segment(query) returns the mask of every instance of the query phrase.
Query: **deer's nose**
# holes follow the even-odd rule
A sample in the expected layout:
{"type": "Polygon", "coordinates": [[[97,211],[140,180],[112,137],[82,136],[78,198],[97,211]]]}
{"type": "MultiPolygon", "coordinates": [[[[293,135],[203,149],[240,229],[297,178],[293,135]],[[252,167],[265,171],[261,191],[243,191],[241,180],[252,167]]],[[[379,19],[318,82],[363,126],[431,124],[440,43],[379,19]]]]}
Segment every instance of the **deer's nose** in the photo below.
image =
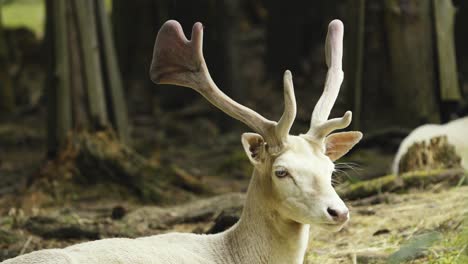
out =
{"type": "Polygon", "coordinates": [[[327,210],[327,212],[331,217],[334,221],[339,222],[346,222],[349,218],[349,211],[346,207],[344,208],[336,208],[328,207],[327,210]]]}

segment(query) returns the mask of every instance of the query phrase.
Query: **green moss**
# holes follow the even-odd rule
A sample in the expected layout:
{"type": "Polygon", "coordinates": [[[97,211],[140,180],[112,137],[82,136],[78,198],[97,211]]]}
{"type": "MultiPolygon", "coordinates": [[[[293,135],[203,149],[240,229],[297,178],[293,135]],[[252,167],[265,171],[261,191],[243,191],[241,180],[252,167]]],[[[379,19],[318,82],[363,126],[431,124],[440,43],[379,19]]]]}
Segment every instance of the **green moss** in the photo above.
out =
{"type": "Polygon", "coordinates": [[[6,231],[2,229],[0,229],[0,245],[5,245],[12,244],[18,241],[20,239],[15,234],[8,231],[6,231]]]}
{"type": "Polygon", "coordinates": [[[466,183],[466,173],[459,170],[429,170],[427,171],[419,171],[409,172],[398,176],[391,174],[371,180],[354,183],[347,186],[339,192],[341,195],[349,199],[354,199],[366,197],[385,192],[400,192],[412,187],[423,187],[427,185],[440,182],[445,180],[454,184],[462,184],[466,183]]]}
{"type": "Polygon", "coordinates": [[[4,216],[2,216],[0,220],[0,229],[3,228],[11,229],[12,228],[14,224],[14,220],[13,217],[6,215],[4,216]]]}

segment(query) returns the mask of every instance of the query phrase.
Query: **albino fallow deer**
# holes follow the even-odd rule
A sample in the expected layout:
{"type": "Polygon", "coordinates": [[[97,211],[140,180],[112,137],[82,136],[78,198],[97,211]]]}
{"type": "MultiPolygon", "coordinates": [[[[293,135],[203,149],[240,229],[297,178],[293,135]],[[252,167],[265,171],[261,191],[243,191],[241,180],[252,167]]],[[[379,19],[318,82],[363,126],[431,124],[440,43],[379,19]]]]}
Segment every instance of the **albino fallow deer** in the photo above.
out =
{"type": "Polygon", "coordinates": [[[446,136],[448,143],[454,146],[456,153],[461,157],[461,167],[468,171],[468,116],[447,122],[446,124],[427,124],[420,126],[415,129],[401,142],[392,164],[392,172],[397,175],[400,174],[400,161],[404,154],[406,154],[409,148],[414,144],[418,142],[425,142],[428,146],[431,139],[440,136],[446,136]]]}
{"type": "Polygon", "coordinates": [[[310,129],[304,134],[298,136],[288,135],[296,115],[296,106],[291,73],[287,70],[284,75],[284,112],[279,122],[269,120],[252,110],[234,101],[222,92],[211,79],[202,52],[203,25],[197,22],[193,27],[191,41],[187,40],[179,23],[175,21],[167,21],[160,30],[156,39],[150,73],[154,83],[179,85],[192,88],[201,94],[209,101],[230,116],[241,121],[257,133],[243,133],[241,142],[254,169],[241,218],[234,226],[224,232],[212,235],[203,235],[175,233],[132,239],[116,238],[100,240],[71,246],[64,249],[53,249],[38,251],[6,261],[5,264],[18,263],[146,263],[212,263],[227,264],[238,263],[253,264],[257,263],[282,264],[303,263],[309,238],[310,226],[321,227],[331,230],[339,230],[349,219],[348,209],[332,187],[331,179],[334,168],[333,162],[349,151],[362,137],[361,132],[344,132],[329,134],[335,130],[347,127],[351,121],[351,112],[346,112],[343,117],[327,120],[336,99],[343,79],[342,64],[343,23],[336,19],[329,24],[326,42],[326,60],[328,71],[323,94],[316,105],[312,114],[310,129]]]}

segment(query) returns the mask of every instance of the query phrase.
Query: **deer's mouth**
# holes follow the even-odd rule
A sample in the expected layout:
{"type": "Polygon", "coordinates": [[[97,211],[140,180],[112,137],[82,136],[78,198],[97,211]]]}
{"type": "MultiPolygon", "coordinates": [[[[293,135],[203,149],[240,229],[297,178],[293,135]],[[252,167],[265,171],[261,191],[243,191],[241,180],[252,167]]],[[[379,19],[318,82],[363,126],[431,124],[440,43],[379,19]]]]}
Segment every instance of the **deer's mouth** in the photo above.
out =
{"type": "Polygon", "coordinates": [[[320,228],[326,231],[331,232],[336,232],[340,231],[344,227],[347,222],[342,223],[324,222],[319,225],[319,229],[320,228]]]}
{"type": "Polygon", "coordinates": [[[334,227],[336,227],[342,226],[346,223],[323,223],[322,225],[334,227]]]}

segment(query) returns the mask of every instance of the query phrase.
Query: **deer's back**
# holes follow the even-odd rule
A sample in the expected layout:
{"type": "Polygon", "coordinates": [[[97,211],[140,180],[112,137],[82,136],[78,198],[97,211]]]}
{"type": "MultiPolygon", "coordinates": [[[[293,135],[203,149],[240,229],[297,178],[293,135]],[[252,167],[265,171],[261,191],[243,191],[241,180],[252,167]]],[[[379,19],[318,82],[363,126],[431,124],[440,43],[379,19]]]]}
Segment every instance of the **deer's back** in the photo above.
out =
{"type": "Polygon", "coordinates": [[[37,251],[5,261],[4,264],[75,264],[84,263],[91,264],[104,263],[111,264],[115,263],[122,264],[178,264],[191,263],[221,264],[226,263],[223,259],[222,253],[224,250],[215,249],[216,245],[216,236],[209,236],[190,234],[173,233],[169,234],[139,238],[137,239],[119,238],[105,239],[78,244],[62,249],[50,249],[37,251]]]}

